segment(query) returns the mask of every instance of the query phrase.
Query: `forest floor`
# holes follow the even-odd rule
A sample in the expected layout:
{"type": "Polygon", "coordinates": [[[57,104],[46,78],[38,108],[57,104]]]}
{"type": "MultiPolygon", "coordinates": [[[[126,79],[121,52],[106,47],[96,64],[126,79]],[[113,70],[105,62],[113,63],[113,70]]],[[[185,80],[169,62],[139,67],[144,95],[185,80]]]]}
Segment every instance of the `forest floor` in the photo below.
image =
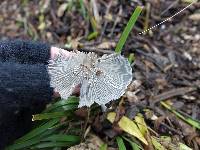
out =
{"type": "MultiPolygon", "coordinates": [[[[127,40],[122,52],[127,58],[130,54],[134,54],[135,58],[133,65],[133,86],[129,88],[127,93],[123,100],[122,104],[118,105],[118,101],[113,101],[109,106],[120,116],[124,115],[131,119],[135,118],[137,113],[142,113],[145,119],[146,124],[159,136],[164,135],[170,136],[174,140],[185,144],[193,149],[200,150],[200,133],[198,129],[193,127],[165,108],[160,102],[164,102],[171,105],[176,111],[195,120],[200,120],[200,2],[197,2],[177,16],[173,18],[164,24],[152,30],[145,34],[138,34],[142,31],[166,19],[185,7],[189,4],[183,1],[166,0],[168,1],[151,0],[147,1],[137,0],[128,1],[122,0],[98,0],[85,1],[82,7],[78,1],[71,1],[67,2],[63,0],[58,1],[48,0],[36,0],[32,1],[24,0],[2,0],[0,3],[0,39],[17,38],[43,41],[67,49],[81,49],[86,52],[90,51],[94,51],[100,54],[113,52],[121,34],[136,6],[144,6],[143,11],[127,40]]],[[[95,117],[91,117],[89,121],[93,132],[96,136],[107,142],[111,150],[114,146],[111,139],[122,132],[112,126],[109,128],[104,126],[103,118],[105,114],[101,112],[95,117]]]]}

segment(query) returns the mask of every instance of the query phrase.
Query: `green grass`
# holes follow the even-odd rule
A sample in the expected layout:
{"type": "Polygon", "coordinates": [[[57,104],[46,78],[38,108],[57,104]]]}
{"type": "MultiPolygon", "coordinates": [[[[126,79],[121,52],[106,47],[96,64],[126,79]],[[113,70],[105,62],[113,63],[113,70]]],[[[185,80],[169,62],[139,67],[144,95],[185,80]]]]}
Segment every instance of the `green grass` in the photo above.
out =
{"type": "Polygon", "coordinates": [[[139,6],[137,7],[136,8],[128,22],[123,32],[122,33],[122,34],[116,46],[115,51],[117,53],[121,53],[123,47],[128,37],[128,36],[132,29],[135,24],[135,23],[137,20],[142,10],[142,7],[139,6]]]}
{"type": "Polygon", "coordinates": [[[117,138],[116,136],[116,140],[118,145],[119,150],[126,150],[126,147],[122,138],[118,136],[117,138]]]}
{"type": "Polygon", "coordinates": [[[138,150],[142,149],[139,145],[126,137],[123,136],[124,141],[125,140],[131,145],[132,149],[133,150],[138,150]]]}
{"type": "Polygon", "coordinates": [[[200,122],[197,120],[192,119],[191,117],[187,117],[182,114],[181,113],[181,112],[176,111],[176,110],[166,103],[164,102],[160,102],[162,106],[163,106],[167,109],[171,111],[173,113],[178,117],[186,122],[192,126],[198,129],[200,129],[200,122]]]}
{"type": "Polygon", "coordinates": [[[83,0],[79,0],[79,2],[81,10],[80,10],[85,20],[89,19],[88,18],[85,6],[84,7],[84,3],[83,0]]]}
{"type": "Polygon", "coordinates": [[[100,148],[100,150],[107,150],[107,144],[102,144],[100,148]]]}
{"type": "Polygon", "coordinates": [[[16,140],[13,145],[8,146],[5,150],[14,150],[33,149],[35,150],[45,148],[64,147],[68,147],[79,143],[80,141],[80,136],[78,135],[73,135],[66,133],[62,133],[63,129],[68,127],[66,126],[67,122],[60,122],[61,118],[65,117],[74,118],[73,110],[77,109],[78,102],[78,98],[73,96],[66,100],[60,100],[49,107],[42,113],[40,114],[33,115],[33,120],[42,120],[37,123],[39,123],[37,127],[22,137],[16,140]]]}

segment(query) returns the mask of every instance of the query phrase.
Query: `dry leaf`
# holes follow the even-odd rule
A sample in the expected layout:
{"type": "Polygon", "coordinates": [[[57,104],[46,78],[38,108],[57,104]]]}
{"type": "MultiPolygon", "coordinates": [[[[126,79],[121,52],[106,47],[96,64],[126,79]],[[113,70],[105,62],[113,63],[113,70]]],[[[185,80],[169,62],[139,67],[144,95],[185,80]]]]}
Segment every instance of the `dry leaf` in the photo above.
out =
{"type": "Polygon", "coordinates": [[[116,115],[116,113],[114,112],[110,112],[109,114],[108,112],[107,119],[112,123],[113,123],[115,119],[116,115]]]}
{"type": "Polygon", "coordinates": [[[124,116],[123,116],[118,123],[119,127],[126,132],[134,136],[144,143],[145,145],[149,145],[148,144],[147,140],[146,140],[137,126],[133,121],[128,118],[124,116]]]}
{"type": "Polygon", "coordinates": [[[66,3],[64,3],[60,5],[57,11],[57,15],[58,17],[62,17],[63,16],[65,11],[67,8],[68,4],[66,3]]]}

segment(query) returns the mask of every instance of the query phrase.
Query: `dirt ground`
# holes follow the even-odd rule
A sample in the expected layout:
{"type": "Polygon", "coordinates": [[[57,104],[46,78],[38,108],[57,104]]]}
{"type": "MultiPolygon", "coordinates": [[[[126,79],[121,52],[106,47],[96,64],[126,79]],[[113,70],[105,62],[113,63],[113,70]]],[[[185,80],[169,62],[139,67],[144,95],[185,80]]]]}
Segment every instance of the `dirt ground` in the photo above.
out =
{"type": "MultiPolygon", "coordinates": [[[[189,4],[182,1],[166,0],[147,0],[149,1],[135,0],[130,1],[122,0],[114,0],[84,1],[86,6],[87,14],[82,10],[78,1],[72,1],[67,3],[63,0],[56,1],[52,0],[35,0],[31,1],[27,0],[1,0],[0,5],[0,39],[17,38],[43,41],[67,49],[81,49],[85,51],[94,51],[100,54],[113,51],[119,38],[135,7],[139,5],[144,7],[142,14],[136,24],[129,37],[123,50],[123,54],[126,56],[134,52],[135,56],[135,60],[133,64],[134,80],[137,86],[131,87],[125,99],[124,105],[119,108],[115,101],[111,104],[120,114],[124,114],[130,118],[133,118],[139,112],[143,113],[146,121],[149,126],[160,135],[169,135],[174,139],[182,142],[196,150],[200,149],[200,132],[181,120],[161,106],[160,101],[166,101],[171,103],[174,108],[182,113],[195,119],[200,121],[200,2],[196,3],[179,15],[162,25],[145,34],[140,35],[139,32],[156,24],[171,16],[189,4]],[[148,108],[152,114],[158,117],[156,121],[151,119],[151,116],[143,110],[148,108]]],[[[108,131],[106,127],[106,130],[101,119],[95,119],[90,121],[94,132],[103,139],[111,138],[115,136],[117,131],[113,129],[108,131]]],[[[104,114],[101,113],[97,118],[101,118],[104,114]]]]}

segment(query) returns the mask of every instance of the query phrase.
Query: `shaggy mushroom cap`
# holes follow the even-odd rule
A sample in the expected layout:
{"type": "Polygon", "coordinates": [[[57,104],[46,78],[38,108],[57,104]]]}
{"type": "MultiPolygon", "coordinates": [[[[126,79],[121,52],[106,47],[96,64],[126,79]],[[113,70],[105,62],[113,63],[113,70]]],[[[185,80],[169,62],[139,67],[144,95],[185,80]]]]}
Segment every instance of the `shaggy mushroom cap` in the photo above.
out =
{"type": "Polygon", "coordinates": [[[102,57],[98,57],[95,53],[84,53],[79,51],[72,54],[70,57],[66,58],[64,56],[61,52],[56,58],[49,61],[48,69],[50,76],[51,82],[51,86],[58,92],[59,92],[62,98],[67,99],[72,93],[74,89],[77,85],[81,85],[80,94],[80,101],[78,107],[87,106],[91,106],[95,102],[100,105],[104,105],[112,100],[116,100],[124,94],[127,87],[132,80],[132,69],[127,59],[122,56],[118,54],[103,55],[102,57]]]}

